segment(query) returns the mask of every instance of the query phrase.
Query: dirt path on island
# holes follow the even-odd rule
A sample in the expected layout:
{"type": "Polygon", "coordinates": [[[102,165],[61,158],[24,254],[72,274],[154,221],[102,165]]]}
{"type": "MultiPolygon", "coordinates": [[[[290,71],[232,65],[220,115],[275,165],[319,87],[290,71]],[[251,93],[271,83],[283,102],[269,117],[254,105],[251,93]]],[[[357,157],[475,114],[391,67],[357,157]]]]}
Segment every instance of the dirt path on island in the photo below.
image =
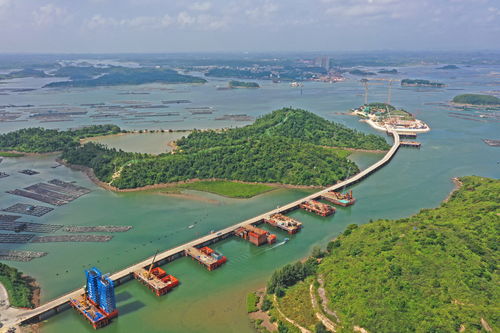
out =
{"type": "Polygon", "coordinates": [[[287,317],[286,316],[280,309],[278,303],[276,295],[274,295],[274,301],[276,309],[281,316],[287,321],[298,328],[301,332],[302,333],[312,333],[311,331],[303,327],[295,321],[287,317]]]}

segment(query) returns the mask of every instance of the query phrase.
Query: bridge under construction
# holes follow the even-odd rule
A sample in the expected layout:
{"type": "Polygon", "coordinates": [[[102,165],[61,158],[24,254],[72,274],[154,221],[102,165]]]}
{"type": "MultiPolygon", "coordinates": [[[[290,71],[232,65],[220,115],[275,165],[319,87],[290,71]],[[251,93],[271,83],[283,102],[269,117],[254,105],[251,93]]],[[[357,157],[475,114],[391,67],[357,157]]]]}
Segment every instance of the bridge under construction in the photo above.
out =
{"type": "MultiPolygon", "coordinates": [[[[389,162],[400,147],[400,138],[398,132],[391,132],[394,141],[391,148],[382,159],[364,170],[346,180],[305,197],[244,221],[214,232],[174,248],[165,250],[140,262],[114,273],[109,276],[116,286],[120,285],[127,281],[134,279],[134,273],[145,270],[152,265],[157,267],[182,257],[187,256],[197,257],[195,253],[204,247],[235,235],[235,233],[239,228],[252,227],[271,220],[273,215],[280,214],[285,214],[298,208],[308,202],[322,199],[328,192],[340,190],[361,180],[389,162]]],[[[14,316],[10,318],[4,323],[5,327],[35,323],[46,319],[58,313],[70,308],[70,299],[75,299],[85,292],[83,287],[63,295],[34,309],[26,310],[21,310],[14,316]]],[[[211,262],[207,264],[202,262],[208,269],[215,268],[211,262]]]]}

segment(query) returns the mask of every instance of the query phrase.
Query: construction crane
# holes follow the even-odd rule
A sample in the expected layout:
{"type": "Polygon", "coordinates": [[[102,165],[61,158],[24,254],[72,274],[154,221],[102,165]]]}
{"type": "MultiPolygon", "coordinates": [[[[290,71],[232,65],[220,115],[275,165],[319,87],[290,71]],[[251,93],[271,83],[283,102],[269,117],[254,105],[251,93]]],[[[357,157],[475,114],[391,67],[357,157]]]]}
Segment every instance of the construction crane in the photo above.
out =
{"type": "Polygon", "coordinates": [[[156,251],[151,263],[148,271],[147,276],[147,277],[145,278],[150,279],[151,272],[155,261],[155,259],[159,251],[158,249],[157,251],[156,251]]]}
{"type": "Polygon", "coordinates": [[[387,104],[391,104],[392,92],[392,85],[393,81],[400,81],[399,79],[389,78],[375,78],[367,79],[365,78],[360,80],[362,83],[364,87],[364,105],[368,104],[368,86],[371,85],[379,85],[382,83],[368,83],[371,81],[388,81],[388,89],[387,100],[387,104]]]}

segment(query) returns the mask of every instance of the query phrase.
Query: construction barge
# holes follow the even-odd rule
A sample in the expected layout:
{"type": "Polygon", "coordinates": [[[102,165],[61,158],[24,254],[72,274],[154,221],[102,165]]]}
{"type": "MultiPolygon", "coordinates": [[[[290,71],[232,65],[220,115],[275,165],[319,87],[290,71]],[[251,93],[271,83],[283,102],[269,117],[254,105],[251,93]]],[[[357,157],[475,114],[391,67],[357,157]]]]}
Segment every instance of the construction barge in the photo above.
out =
{"type": "Polygon", "coordinates": [[[344,193],[333,191],[329,191],[323,194],[322,194],[321,198],[334,204],[346,207],[354,204],[356,200],[355,199],[352,194],[352,189],[350,192],[344,193]]]}
{"type": "Polygon", "coordinates": [[[317,214],[317,215],[325,217],[334,214],[336,210],[335,208],[327,204],[325,204],[315,200],[310,200],[300,203],[299,207],[304,210],[310,212],[317,214]]]}
{"type": "Polygon", "coordinates": [[[421,143],[420,142],[412,141],[401,141],[400,144],[403,147],[419,148],[421,147],[421,143]]]}
{"type": "Polygon", "coordinates": [[[235,235],[246,240],[255,245],[258,246],[262,245],[266,243],[268,244],[272,244],[276,242],[276,235],[272,234],[265,230],[256,227],[252,225],[248,225],[237,228],[234,232],[235,235]]]}
{"type": "Polygon", "coordinates": [[[221,254],[206,246],[199,249],[195,247],[190,247],[185,250],[185,254],[192,257],[193,259],[198,261],[199,263],[203,265],[210,271],[215,269],[227,262],[227,258],[221,254]]]}
{"type": "Polygon", "coordinates": [[[118,310],[116,309],[116,305],[114,287],[114,283],[107,275],[103,275],[97,268],[93,267],[92,269],[85,271],[87,279],[86,288],[86,292],[76,297],[69,298],[69,304],[76,310],[96,329],[103,327],[109,324],[113,318],[118,317],[118,310]]]}
{"type": "Polygon", "coordinates": [[[264,222],[269,224],[274,227],[276,227],[283,230],[288,232],[290,234],[294,234],[300,231],[302,227],[302,223],[294,219],[279,213],[276,213],[271,215],[263,220],[264,222]]]}
{"type": "Polygon", "coordinates": [[[170,291],[174,288],[179,285],[179,280],[173,276],[168,274],[164,270],[159,267],[151,268],[151,266],[149,270],[143,269],[136,270],[133,274],[135,279],[147,287],[152,291],[158,296],[164,295],[170,291]]]}

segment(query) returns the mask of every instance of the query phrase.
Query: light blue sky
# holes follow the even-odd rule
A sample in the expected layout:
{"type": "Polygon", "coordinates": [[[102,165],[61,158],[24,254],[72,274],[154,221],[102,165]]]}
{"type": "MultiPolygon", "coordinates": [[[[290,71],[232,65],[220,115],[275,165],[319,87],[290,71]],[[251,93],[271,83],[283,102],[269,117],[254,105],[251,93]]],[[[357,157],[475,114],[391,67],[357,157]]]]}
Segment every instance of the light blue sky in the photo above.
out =
{"type": "Polygon", "coordinates": [[[500,0],[206,0],[0,0],[0,52],[92,52],[206,52],[229,51],[312,51],[386,50],[459,50],[500,49],[500,0]]]}

